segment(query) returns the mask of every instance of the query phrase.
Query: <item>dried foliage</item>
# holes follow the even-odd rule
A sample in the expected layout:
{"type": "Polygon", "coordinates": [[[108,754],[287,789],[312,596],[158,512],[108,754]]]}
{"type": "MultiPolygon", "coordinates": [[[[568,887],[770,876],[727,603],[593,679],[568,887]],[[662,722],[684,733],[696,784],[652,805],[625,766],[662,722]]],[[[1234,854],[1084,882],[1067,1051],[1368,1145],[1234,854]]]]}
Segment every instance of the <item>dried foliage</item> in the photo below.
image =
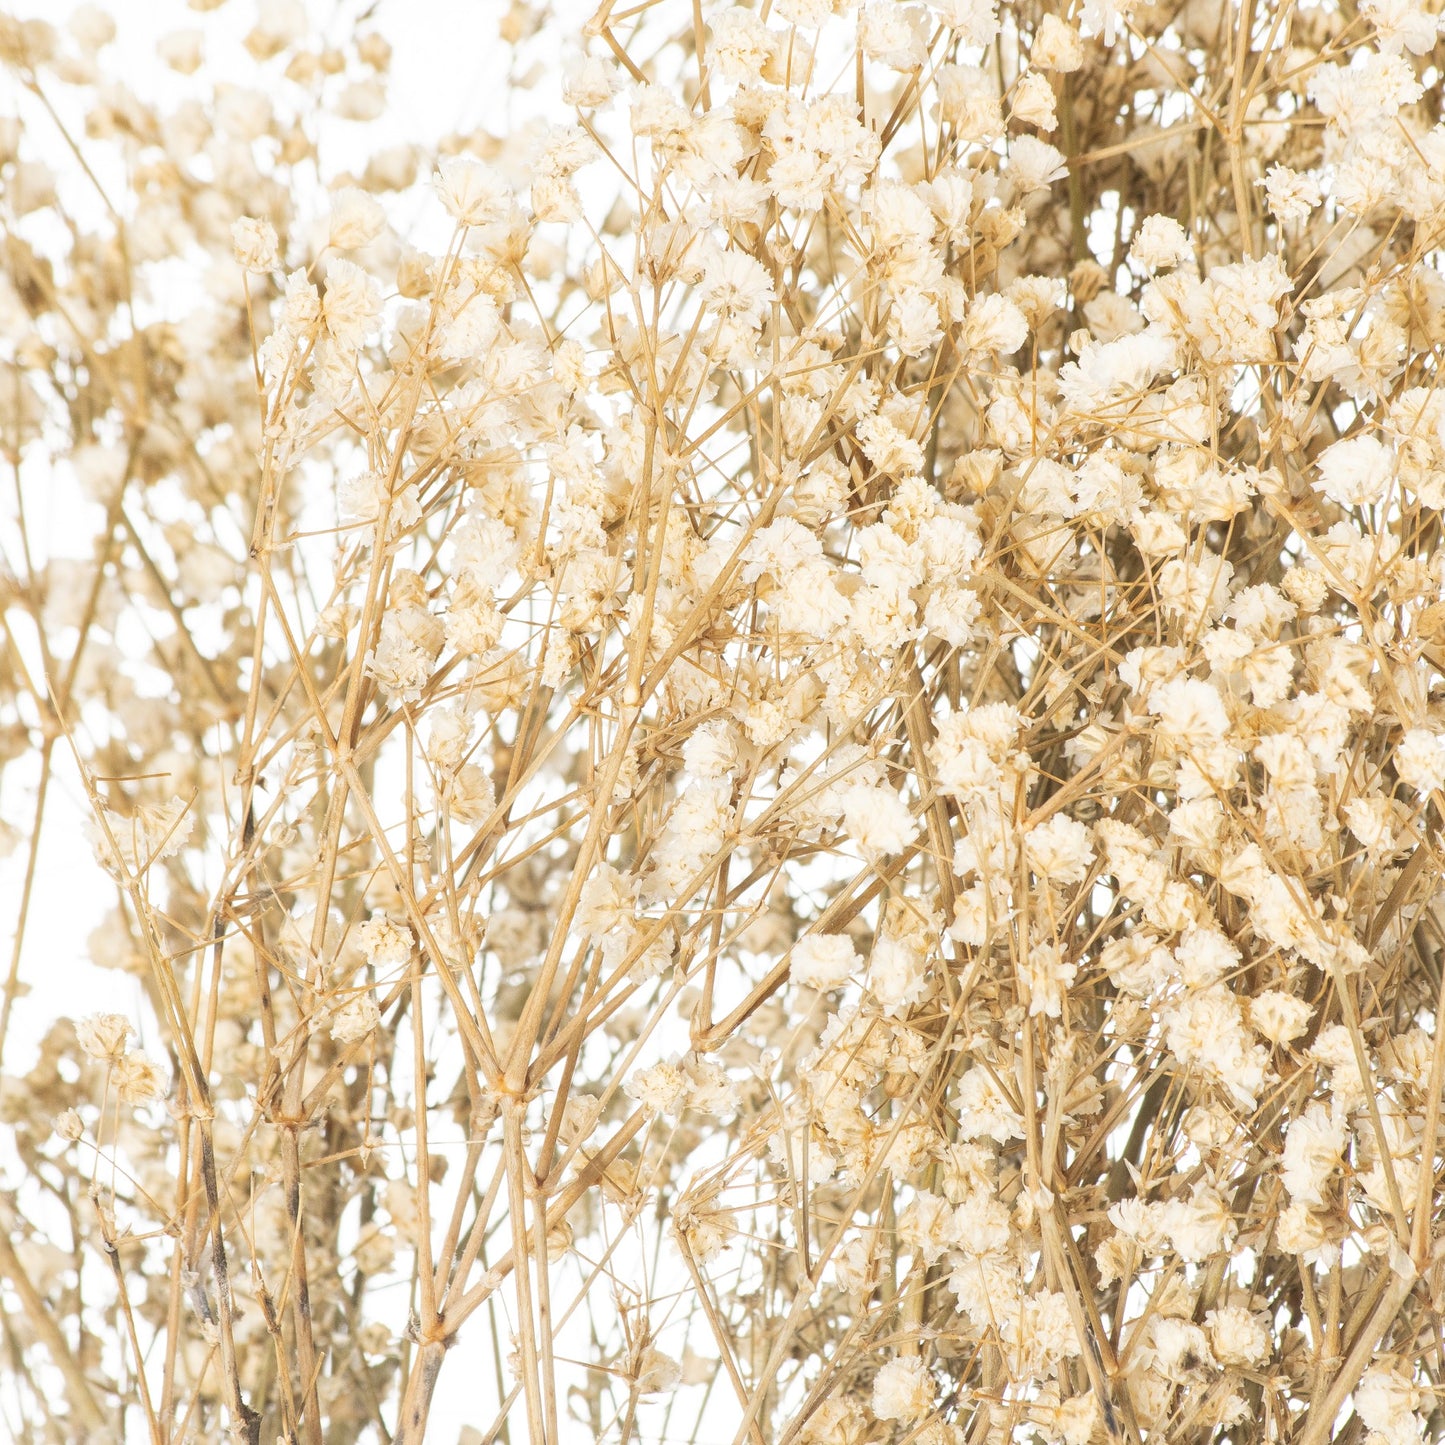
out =
{"type": "Polygon", "coordinates": [[[317,38],[298,0],[259,0],[236,53],[207,52],[246,1],[192,0],[198,27],[161,42],[179,98],[144,93],[101,7],[55,25],[0,18],[15,120],[0,124],[0,439],[6,463],[0,742],[24,878],[0,1032],[29,976],[61,970],[32,899],[47,802],[68,779],[92,804],[94,860],[71,860],[76,889],[111,890],[93,961],[135,976],[135,1016],[72,1010],[0,1088],[0,1404],[17,1441],[334,1441],[451,1439],[493,1442],[702,1440],[755,1445],[1408,1441],[1443,1435],[1442,1243],[1445,719],[1444,135],[1438,2],[778,0],[753,9],[661,0],[574,16],[517,1],[499,22],[517,97],[536,84],[535,123],[403,142],[388,125],[386,9],[317,38]]]}

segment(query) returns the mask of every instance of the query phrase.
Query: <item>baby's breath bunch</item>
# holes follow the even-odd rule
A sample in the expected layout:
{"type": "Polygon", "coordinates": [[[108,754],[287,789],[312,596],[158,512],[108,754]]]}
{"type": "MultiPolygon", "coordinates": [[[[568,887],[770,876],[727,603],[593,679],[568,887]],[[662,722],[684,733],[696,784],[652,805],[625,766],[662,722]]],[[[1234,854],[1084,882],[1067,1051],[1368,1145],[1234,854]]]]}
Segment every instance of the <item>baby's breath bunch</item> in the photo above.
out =
{"type": "Polygon", "coordinates": [[[971,0],[513,5],[492,15],[504,85],[473,130],[402,135],[384,24],[443,24],[344,5],[318,29],[302,0],[191,0],[192,24],[161,39],[162,85],[137,72],[124,6],[0,22],[10,108],[0,126],[0,444],[6,460],[0,732],[15,925],[0,1015],[0,1409],[16,1440],[177,1442],[702,1441],[755,1445],[1413,1441],[1445,1436],[1445,1031],[1445,391],[1445,93],[1439,0],[971,0]],[[66,857],[68,888],[109,900],[91,962],[130,976],[131,1013],[87,1008],[81,966],[47,946],[41,840],[64,798],[84,800],[94,858],[66,857]],[[66,1015],[38,1040],[5,1039],[27,987],[63,979],[66,1015]]]}

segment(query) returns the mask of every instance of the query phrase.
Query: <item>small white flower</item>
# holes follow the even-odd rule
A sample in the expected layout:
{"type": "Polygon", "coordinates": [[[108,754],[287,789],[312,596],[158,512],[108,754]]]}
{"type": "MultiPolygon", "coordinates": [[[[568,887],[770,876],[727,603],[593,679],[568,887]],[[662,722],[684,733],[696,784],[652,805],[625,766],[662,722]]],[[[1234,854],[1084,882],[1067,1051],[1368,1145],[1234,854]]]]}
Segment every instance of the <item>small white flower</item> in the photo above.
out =
{"type": "Polygon", "coordinates": [[[1269,169],[1262,182],[1270,209],[1279,220],[1286,223],[1303,222],[1321,201],[1321,189],[1313,177],[1293,170],[1283,165],[1276,164],[1269,169]]]}
{"type": "Polygon", "coordinates": [[[1276,1046],[1289,1044],[1305,1032],[1313,1015],[1313,1007],[1305,1000],[1278,990],[1268,990],[1253,997],[1249,1002],[1250,1024],[1260,1036],[1276,1046]]]}
{"type": "Polygon", "coordinates": [[[1029,58],[1032,64],[1039,69],[1065,73],[1078,70],[1083,64],[1084,50],[1078,31],[1059,15],[1046,10],[1037,28],[1029,58]]]}
{"type": "Polygon", "coordinates": [[[1365,435],[1346,439],[1330,446],[1319,456],[1317,489],[1341,506],[1369,506],[1384,502],[1398,486],[1394,451],[1374,437],[1365,435]]]}
{"type": "Polygon", "coordinates": [[[794,945],[789,961],[790,977],[795,984],[821,990],[835,988],[845,983],[861,962],[852,941],[844,935],[829,935],[811,934],[803,937],[794,945]]]}
{"type": "Polygon", "coordinates": [[[82,1051],[88,1056],[99,1061],[116,1061],[122,1056],[132,1031],[130,1023],[123,1015],[109,1013],[90,1016],[76,1024],[77,1041],[82,1051]]]}
{"type": "Polygon", "coordinates": [[[699,294],[705,305],[722,315],[754,322],[775,298],[774,289],[765,269],[752,257],[742,252],[716,249],[705,260],[699,294]]]}
{"type": "Polygon", "coordinates": [[[874,1415],[881,1420],[918,1421],[933,1409],[933,1382],[923,1361],[917,1358],[889,1360],[878,1372],[874,1381],[871,1404],[874,1415]]]}
{"type": "Polygon", "coordinates": [[[328,237],[328,243],[335,248],[345,250],[361,248],[371,243],[384,229],[386,222],[385,211],[375,199],[357,187],[343,187],[332,193],[328,237]]]}
{"type": "Polygon", "coordinates": [[[337,1044],[346,1045],[366,1037],[378,1027],[380,1022],[380,1012],[377,1004],[370,994],[363,994],[346,1003],[333,1015],[329,1029],[330,1036],[337,1044]]]}
{"type": "Polygon", "coordinates": [[[1076,884],[1082,881],[1094,859],[1088,827],[1060,812],[1044,822],[1031,829],[1024,837],[1025,854],[1033,871],[1045,882],[1062,885],[1076,884]]]}
{"type": "Polygon", "coordinates": [[[1270,1347],[1270,1336],[1266,1318],[1239,1306],[1224,1306],[1208,1312],[1205,1317],[1205,1326],[1216,1358],[1226,1366],[1253,1367],[1266,1358],[1270,1347]]]}
{"type": "Polygon", "coordinates": [[[232,224],[233,249],[237,261],[246,271],[262,274],[276,269],[280,265],[278,238],[274,227],[267,221],[244,215],[232,224]]]}
{"type": "Polygon", "coordinates": [[[470,157],[454,156],[444,158],[438,162],[435,184],[437,192],[448,213],[464,226],[480,226],[496,223],[506,216],[510,203],[510,192],[502,176],[494,169],[470,157]]]}
{"type": "Polygon", "coordinates": [[[1009,146],[1007,174],[1011,177],[1018,192],[1024,194],[1043,188],[1067,174],[1063,155],[1056,147],[1033,136],[1021,135],[1013,137],[1009,146]]]}
{"type": "Polygon", "coordinates": [[[1137,230],[1130,249],[1130,257],[1148,270],[1164,269],[1178,265],[1192,256],[1192,248],[1184,230],[1176,218],[1156,214],[1146,217],[1137,230]]]}
{"type": "Polygon", "coordinates": [[[918,834],[919,825],[901,796],[889,788],[864,785],[851,785],[843,791],[842,799],[845,827],[848,834],[866,854],[883,855],[900,853],[918,834]]]}
{"type": "Polygon", "coordinates": [[[1395,769],[1402,782],[1422,795],[1445,788],[1445,736],[1425,728],[1410,728],[1395,749],[1394,759],[1395,769]]]}
{"type": "Polygon", "coordinates": [[[1422,1436],[1421,1423],[1415,1412],[1421,1401],[1421,1390],[1411,1379],[1400,1371],[1377,1365],[1365,1373],[1353,1393],[1355,1409],[1366,1426],[1384,1445],[1414,1445],[1422,1436]]]}
{"type": "Polygon", "coordinates": [[[868,987],[886,1014],[899,1015],[923,997],[929,984],[927,955],[910,940],[884,936],[875,942],[869,962],[868,987]]]}

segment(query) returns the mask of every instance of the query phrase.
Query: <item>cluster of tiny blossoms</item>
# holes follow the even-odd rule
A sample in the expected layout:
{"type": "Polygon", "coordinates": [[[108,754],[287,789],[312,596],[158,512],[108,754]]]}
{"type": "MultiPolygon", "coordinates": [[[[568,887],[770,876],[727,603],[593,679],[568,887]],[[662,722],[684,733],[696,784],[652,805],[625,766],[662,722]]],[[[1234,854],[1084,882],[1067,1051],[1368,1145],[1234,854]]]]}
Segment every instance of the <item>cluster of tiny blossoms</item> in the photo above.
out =
{"type": "Polygon", "coordinates": [[[494,1440],[710,1440],[820,1445],[1427,1440],[1445,1436],[1441,1161],[1445,1161],[1445,390],[1445,83],[1439,1],[825,0],[497,11],[509,121],[411,139],[388,126],[391,45],[375,28],[313,33],[303,0],[190,0],[195,22],[160,41],[164,101],[124,71],[112,16],[87,4],[62,25],[0,16],[0,49],[16,118],[0,121],[0,438],[10,479],[0,523],[0,739],[7,841],[26,859],[0,1035],[35,971],[63,971],[30,904],[51,800],[85,798],[96,863],[69,862],[113,902],[91,962],[132,976],[135,1016],[72,1011],[0,1079],[0,1286],[8,1375],[0,1399],[25,1440],[349,1441],[494,1440]]]}

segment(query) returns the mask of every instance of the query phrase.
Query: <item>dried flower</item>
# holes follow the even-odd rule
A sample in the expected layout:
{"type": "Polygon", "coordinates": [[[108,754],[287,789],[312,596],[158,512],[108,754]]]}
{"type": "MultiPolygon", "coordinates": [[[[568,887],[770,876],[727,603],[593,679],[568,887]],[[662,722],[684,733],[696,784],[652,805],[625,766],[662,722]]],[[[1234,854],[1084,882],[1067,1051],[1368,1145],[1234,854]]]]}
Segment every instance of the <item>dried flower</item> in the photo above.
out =
{"type": "Polygon", "coordinates": [[[141,1104],[158,1097],[164,1092],[164,1077],[157,1065],[144,1055],[136,1052],[126,1052],[115,1063],[112,1077],[120,1099],[124,1102],[132,1104],[141,1104]]]}
{"type": "Polygon", "coordinates": [[[883,1420],[917,1421],[929,1413],[933,1405],[933,1384],[923,1360],[915,1358],[889,1360],[879,1371],[874,1380],[871,1407],[875,1416],[883,1420]]]}
{"type": "Polygon", "coordinates": [[[255,273],[265,273],[276,269],[280,263],[277,233],[269,222],[249,217],[242,217],[233,224],[232,233],[235,258],[245,270],[255,273]]]}
{"type": "Polygon", "coordinates": [[[93,1059],[115,1063],[125,1052],[132,1030],[129,1020],[119,1014],[98,1014],[79,1021],[76,1026],[77,1041],[83,1052],[93,1059]]]}
{"type": "Polygon", "coordinates": [[[846,982],[860,962],[852,941],[845,936],[809,934],[794,944],[789,960],[790,975],[794,983],[807,987],[822,989],[835,988],[846,982]]]}
{"type": "Polygon", "coordinates": [[[504,218],[509,202],[509,193],[500,175],[493,169],[469,157],[444,157],[438,164],[436,179],[437,192],[448,213],[464,226],[485,226],[504,218]]]}
{"type": "Polygon", "coordinates": [[[784,0],[602,8],[584,25],[546,3],[506,7],[472,129],[441,136],[416,98],[475,48],[417,15],[420,70],[377,16],[319,34],[304,0],[260,0],[234,33],[219,0],[190,0],[196,23],[147,54],[122,11],[0,22],[0,52],[35,100],[0,122],[7,225],[0,436],[10,466],[0,764],[41,813],[0,827],[27,891],[7,1026],[22,1031],[96,966],[135,995],[151,1063],[119,1014],[5,1040],[0,1166],[14,1300],[43,1299],[56,1326],[10,1330],[7,1362],[82,1436],[153,1360],[201,1433],[244,1433],[250,1412],[350,1441],[395,1418],[420,1439],[486,1309],[511,1330],[505,1378],[467,1384],[499,1432],[740,1434],[807,1443],[1172,1440],[1427,1434],[1438,1302],[1405,1257],[1444,1204],[1434,1133],[1445,651],[1445,279],[1437,5],[1256,2],[1247,27],[1219,3],[784,0]],[[112,899],[77,960],[50,899],[112,899]],[[67,846],[67,796],[89,804],[92,858],[67,846]],[[46,1339],[89,1340],[73,1370],[46,1339]]]}

